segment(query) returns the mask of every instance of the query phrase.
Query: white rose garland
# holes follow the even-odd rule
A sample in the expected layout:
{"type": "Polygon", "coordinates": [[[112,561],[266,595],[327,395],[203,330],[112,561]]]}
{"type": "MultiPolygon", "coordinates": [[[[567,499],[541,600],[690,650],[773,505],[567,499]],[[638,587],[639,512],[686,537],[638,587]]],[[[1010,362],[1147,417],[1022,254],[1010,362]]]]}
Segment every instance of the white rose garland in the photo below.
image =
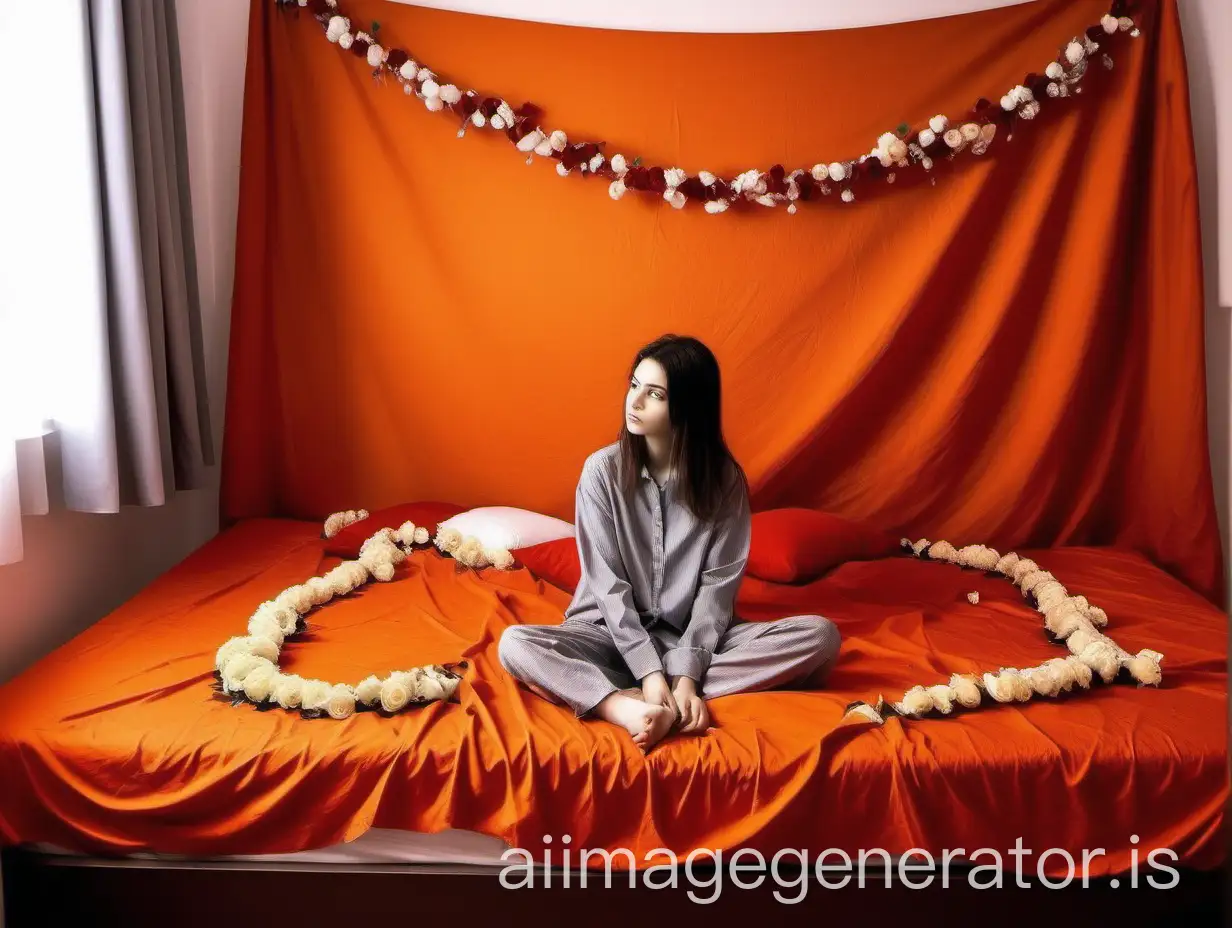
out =
{"type": "MultiPolygon", "coordinates": [[[[1147,648],[1131,655],[1098,629],[1108,624],[1107,614],[1084,597],[1071,595],[1055,577],[1031,560],[1012,553],[1002,556],[992,548],[974,544],[957,550],[950,542],[902,539],[902,545],[912,556],[1002,575],[1014,583],[1043,616],[1046,630],[1072,653],[1068,657],[1051,659],[1031,668],[1005,667],[981,674],[953,674],[947,683],[909,688],[897,702],[887,702],[880,695],[874,704],[861,701],[849,705],[841,722],[867,721],[880,725],[889,716],[920,718],[930,714],[950,715],[955,705],[972,709],[984,704],[984,695],[999,703],[1026,702],[1035,697],[1054,697],[1077,689],[1088,690],[1095,675],[1107,684],[1112,683],[1123,669],[1141,686],[1158,685],[1162,677],[1160,667],[1165,655],[1147,648]]],[[[980,600],[975,591],[967,596],[974,605],[980,600]]]]}
{"type": "MultiPolygon", "coordinates": [[[[216,650],[214,666],[219,689],[235,703],[250,702],[260,707],[299,711],[304,718],[327,717],[343,721],[359,710],[378,710],[387,714],[399,712],[409,706],[448,700],[455,692],[461,678],[445,666],[429,665],[391,673],[386,677],[369,676],[354,687],[282,673],[278,662],[285,642],[306,630],[305,614],[339,596],[347,595],[371,580],[389,583],[414,546],[425,546],[431,541],[445,554],[453,557],[462,567],[510,569],[515,561],[510,551],[485,549],[478,540],[451,529],[440,529],[433,540],[428,528],[407,521],[397,528],[384,527],[363,541],[357,559],[342,562],[322,576],[288,588],[273,599],[260,604],[249,618],[246,635],[231,638],[216,650]]],[[[347,526],[370,516],[366,510],[350,510],[330,515],[323,526],[323,536],[330,539],[347,526]]]]}
{"type": "MultiPolygon", "coordinates": [[[[536,156],[556,159],[559,176],[596,175],[606,179],[611,200],[620,200],[629,189],[658,194],[673,207],[682,210],[691,199],[702,203],[707,213],[718,215],[740,201],[770,207],[786,201],[788,214],[795,214],[797,202],[827,197],[836,192],[844,204],[856,201],[856,189],[878,180],[894,184],[900,171],[915,168],[930,175],[939,159],[953,160],[964,152],[979,157],[988,151],[996,134],[996,123],[988,113],[976,117],[987,121],[952,124],[944,114],[933,115],[926,127],[913,135],[905,124],[893,132],[882,133],[869,153],[856,158],[814,164],[812,168],[787,171],[776,165],[769,173],[753,169],[727,180],[705,171],[691,177],[683,168],[640,168],[640,160],[615,154],[606,165],[598,143],[569,142],[566,132],[537,126],[539,108],[515,109],[500,97],[488,97],[439,80],[437,75],[403,51],[379,45],[365,32],[352,33],[352,21],[337,11],[337,0],[273,0],[279,7],[310,7],[327,40],[346,51],[357,41],[368,42],[366,59],[376,75],[390,75],[402,85],[405,95],[417,97],[430,112],[448,111],[462,118],[457,137],[465,137],[468,126],[505,133],[530,165],[536,156]]],[[[1045,78],[1034,89],[1018,83],[999,98],[999,109],[1011,120],[1036,120],[1045,101],[1075,95],[1099,44],[1083,34],[1068,41],[1044,70],[1045,78]]],[[[1131,17],[1115,15],[1118,3],[1093,28],[1106,42],[1123,33],[1136,38],[1140,32],[1131,17]]],[[[1105,67],[1112,68],[1112,59],[1105,53],[1100,57],[1105,67]]]]}

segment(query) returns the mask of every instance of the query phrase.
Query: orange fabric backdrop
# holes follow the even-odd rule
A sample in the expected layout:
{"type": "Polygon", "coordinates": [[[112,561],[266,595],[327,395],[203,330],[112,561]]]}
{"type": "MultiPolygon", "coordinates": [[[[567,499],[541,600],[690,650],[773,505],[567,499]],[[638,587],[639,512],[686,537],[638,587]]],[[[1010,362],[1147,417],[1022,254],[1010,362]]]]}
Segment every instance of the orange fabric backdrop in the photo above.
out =
{"type": "MultiPolygon", "coordinates": [[[[667,330],[696,334],[713,346],[724,368],[727,436],[754,481],[754,506],[813,505],[914,534],[999,545],[1118,544],[1140,549],[1209,597],[1221,597],[1223,579],[1207,452],[1202,304],[1196,194],[1183,54],[1174,0],[1145,4],[1143,37],[1123,51],[1101,85],[930,185],[890,190],[872,201],[714,216],[632,195],[615,205],[601,182],[558,177],[548,162],[527,167],[504,139],[480,132],[457,141],[453,122],[373,80],[365,64],[328,44],[308,16],[279,12],[263,0],[252,5],[222,507],[226,519],[272,514],[316,518],[332,510],[424,499],[522,506],[569,518],[580,462],[618,430],[625,369],[636,346],[667,330]]],[[[942,112],[961,115],[978,96],[995,96],[1051,60],[1060,42],[1098,20],[1105,3],[1049,0],[982,14],[835,33],[740,36],[629,33],[506,21],[367,0],[351,2],[355,26],[378,17],[383,38],[466,83],[546,107],[545,125],[691,171],[805,165],[866,151],[880,132],[942,112]]]]}

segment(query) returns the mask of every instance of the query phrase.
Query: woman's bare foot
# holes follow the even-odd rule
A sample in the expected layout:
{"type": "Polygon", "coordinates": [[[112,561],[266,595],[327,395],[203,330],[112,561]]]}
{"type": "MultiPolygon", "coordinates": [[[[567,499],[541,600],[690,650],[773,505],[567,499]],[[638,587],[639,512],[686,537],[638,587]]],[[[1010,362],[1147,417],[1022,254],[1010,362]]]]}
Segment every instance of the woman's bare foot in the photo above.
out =
{"type": "Polygon", "coordinates": [[[634,743],[644,753],[667,734],[675,718],[675,714],[666,707],[652,705],[621,692],[614,692],[605,698],[595,709],[596,714],[601,718],[625,728],[633,738],[634,743]]]}

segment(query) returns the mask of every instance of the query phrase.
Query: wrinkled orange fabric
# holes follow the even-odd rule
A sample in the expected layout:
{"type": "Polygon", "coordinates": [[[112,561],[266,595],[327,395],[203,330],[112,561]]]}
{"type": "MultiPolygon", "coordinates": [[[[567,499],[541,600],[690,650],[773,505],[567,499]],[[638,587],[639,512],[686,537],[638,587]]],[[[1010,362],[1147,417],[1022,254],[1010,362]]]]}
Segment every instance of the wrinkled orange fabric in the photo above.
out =
{"type": "MultiPolygon", "coordinates": [[[[1040,618],[1007,580],[905,557],[849,564],[805,587],[746,580],[737,607],[751,621],[814,611],[834,618],[845,639],[826,691],[749,694],[711,700],[715,733],[666,741],[643,759],[624,732],[603,721],[582,721],[520,688],[497,664],[497,641],[510,623],[558,623],[568,595],[538,582],[527,570],[466,572],[431,549],[414,554],[392,583],[372,584],[309,615],[310,636],[285,648],[283,670],[343,682],[427,662],[468,660],[458,704],[431,704],[388,720],[367,712],[342,723],[230,704],[212,691],[212,654],[224,639],[242,631],[254,605],[338,562],[323,556],[316,523],[252,519],[223,533],[129,602],[0,690],[0,841],[46,841],[89,852],[218,854],[290,852],[353,839],[372,826],[430,832],[455,827],[493,834],[544,859],[543,835],[570,835],[572,849],[629,849],[638,861],[663,864],[659,846],[685,857],[694,849],[757,848],[769,858],[782,848],[906,851],[996,848],[1008,866],[1018,836],[1027,849],[1064,848],[1081,862],[1083,849],[1105,848],[1092,862],[1091,875],[1126,871],[1137,848],[1142,878],[1149,850],[1167,846],[1185,867],[1213,868],[1224,858],[1223,817],[1227,794],[1226,615],[1136,554],[1102,549],[1062,549],[1032,553],[1068,587],[1107,609],[1113,638],[1131,652],[1148,646],[1165,653],[1161,688],[1095,684],[1090,692],[881,727],[836,727],[848,703],[963,672],[1028,665],[1066,652],[1045,640],[1040,618]]],[[[1053,854],[1047,872],[1064,874],[1064,861],[1053,854]]]]}
{"type": "MultiPolygon", "coordinates": [[[[1174,0],[1144,3],[1142,38],[1124,41],[1109,75],[1096,63],[1084,96],[1056,104],[980,158],[964,155],[934,186],[890,187],[870,201],[712,215],[632,194],[613,204],[602,181],[558,177],[549,161],[527,165],[502,136],[458,128],[326,41],[309,16],[252,4],[222,504],[226,519],[270,515],[319,519],[330,511],[424,499],[521,506],[569,519],[581,461],[617,433],[627,366],[637,346],[669,329],[699,335],[723,364],[726,434],[753,481],[755,508],[811,505],[911,534],[1002,546],[1096,544],[1136,548],[1215,601],[1222,601],[1222,564],[1208,461],[1197,197],[1183,53],[1174,0]]],[[[475,87],[546,107],[544,123],[663,165],[728,173],[852,157],[904,120],[918,127],[939,111],[959,118],[981,95],[996,99],[1106,11],[1104,2],[1056,0],[903,25],[807,34],[701,35],[634,33],[517,22],[366,0],[349,0],[356,29],[380,19],[380,38],[475,87]]]]}

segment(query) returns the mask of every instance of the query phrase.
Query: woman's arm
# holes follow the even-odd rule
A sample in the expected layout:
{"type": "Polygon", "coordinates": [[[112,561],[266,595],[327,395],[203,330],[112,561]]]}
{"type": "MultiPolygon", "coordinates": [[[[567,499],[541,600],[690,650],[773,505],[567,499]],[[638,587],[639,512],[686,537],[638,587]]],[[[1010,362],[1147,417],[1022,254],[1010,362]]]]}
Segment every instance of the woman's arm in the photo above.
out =
{"type": "Polygon", "coordinates": [[[640,681],[653,673],[663,671],[662,661],[649,633],[642,625],[640,616],[634,606],[631,587],[626,577],[617,541],[614,518],[603,480],[596,471],[598,466],[588,460],[583,470],[576,492],[576,535],[582,572],[612,635],[615,644],[633,676],[640,681]]]}
{"type": "Polygon", "coordinates": [[[717,527],[709,546],[688,623],[676,646],[664,654],[665,671],[670,678],[689,677],[700,684],[709,666],[712,654],[730,624],[734,611],[734,605],[748,558],[751,535],[751,513],[747,494],[741,485],[739,496],[717,527]]]}

